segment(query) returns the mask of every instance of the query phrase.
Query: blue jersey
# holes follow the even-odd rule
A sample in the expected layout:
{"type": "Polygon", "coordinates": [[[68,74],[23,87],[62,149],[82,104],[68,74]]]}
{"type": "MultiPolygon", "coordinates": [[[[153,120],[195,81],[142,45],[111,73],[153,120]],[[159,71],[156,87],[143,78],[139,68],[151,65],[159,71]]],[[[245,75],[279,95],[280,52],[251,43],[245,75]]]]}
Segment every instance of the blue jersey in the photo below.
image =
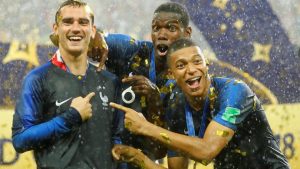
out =
{"type": "MultiPolygon", "coordinates": [[[[261,104],[256,96],[246,84],[238,80],[226,78],[218,78],[216,77],[211,80],[211,84],[209,96],[209,112],[197,112],[193,110],[191,113],[195,132],[198,137],[204,137],[201,133],[201,127],[204,122],[206,126],[212,120],[235,131],[235,134],[228,144],[219,154],[214,161],[214,168],[219,169],[233,169],[231,168],[247,169],[264,168],[262,169],[273,168],[289,168],[287,161],[283,154],[280,152],[278,144],[273,135],[261,104]],[[201,120],[205,113],[207,113],[205,120],[201,120]]],[[[172,131],[188,135],[189,131],[186,115],[186,108],[187,104],[182,93],[174,96],[169,103],[167,114],[168,127],[172,131]]],[[[180,156],[176,152],[170,151],[168,156],[180,156]]]]}
{"type": "Polygon", "coordinates": [[[136,40],[129,36],[121,34],[109,34],[105,38],[109,48],[108,59],[106,65],[109,71],[115,74],[121,78],[127,76],[131,73],[134,75],[142,75],[148,78],[150,81],[158,86],[162,95],[162,99],[166,95],[170,93],[175,84],[174,85],[175,81],[169,79],[164,73],[160,73],[156,72],[155,67],[155,60],[153,43],[148,41],[144,41],[136,40]]]}
{"type": "MultiPolygon", "coordinates": [[[[155,67],[155,60],[153,43],[148,41],[142,41],[136,40],[129,36],[121,34],[108,34],[105,39],[109,48],[108,57],[106,64],[106,66],[109,71],[114,73],[121,78],[128,76],[130,73],[134,75],[142,75],[149,79],[153,83],[157,85],[160,90],[162,99],[166,98],[165,96],[169,94],[174,86],[174,81],[169,79],[164,73],[160,73],[156,72],[155,67]]],[[[149,143],[144,140],[151,140],[141,136],[133,135],[125,130],[122,135],[122,143],[141,149],[148,156],[153,159],[162,158],[157,156],[153,153],[156,149],[153,145],[153,143],[149,143]]],[[[143,98],[137,97],[134,103],[128,104],[123,103],[124,105],[144,114],[145,117],[147,117],[147,102],[143,98]]],[[[124,90],[130,86],[123,84],[121,88],[124,90]]],[[[161,148],[159,145],[157,148],[161,148]]]]}
{"type": "Polygon", "coordinates": [[[29,150],[34,150],[34,155],[38,168],[55,168],[59,169],[68,167],[85,168],[102,168],[111,169],[114,164],[111,155],[111,151],[114,134],[114,119],[117,119],[115,113],[109,105],[109,102],[114,101],[117,94],[119,83],[117,77],[106,71],[97,72],[96,67],[90,64],[89,65],[85,76],[76,76],[66,71],[64,66],[53,60],[33,70],[25,77],[20,97],[17,103],[15,113],[13,119],[12,136],[14,148],[19,152],[23,152],[29,150]],[[80,96],[84,97],[91,92],[95,92],[95,96],[91,100],[93,116],[89,120],[82,122],[79,112],[70,106],[72,99],[80,96]]]}

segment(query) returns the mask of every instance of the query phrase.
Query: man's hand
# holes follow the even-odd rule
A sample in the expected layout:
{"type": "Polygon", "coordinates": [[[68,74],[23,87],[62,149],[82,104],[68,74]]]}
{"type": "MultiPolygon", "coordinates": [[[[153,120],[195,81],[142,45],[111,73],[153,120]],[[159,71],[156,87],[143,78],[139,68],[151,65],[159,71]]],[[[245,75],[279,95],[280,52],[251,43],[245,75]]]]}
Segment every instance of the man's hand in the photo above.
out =
{"type": "Polygon", "coordinates": [[[92,113],[92,105],[90,103],[91,98],[96,94],[93,92],[92,92],[90,93],[85,97],[84,98],[80,97],[74,98],[71,103],[70,107],[72,107],[76,109],[80,114],[82,121],[85,121],[89,119],[90,117],[91,119],[92,113]]]}
{"type": "Polygon", "coordinates": [[[139,113],[134,110],[118,104],[114,103],[111,102],[110,105],[112,107],[120,110],[124,112],[125,113],[125,117],[124,122],[125,128],[126,128],[130,131],[137,134],[143,134],[143,132],[146,132],[144,128],[149,123],[145,118],[142,113],[139,113]]]}
{"type": "Polygon", "coordinates": [[[156,85],[151,82],[150,80],[145,77],[141,75],[135,75],[122,79],[122,80],[123,83],[127,83],[131,85],[134,92],[135,93],[140,96],[145,96],[148,98],[150,98],[154,96],[159,96],[159,90],[156,85]]]}
{"type": "Polygon", "coordinates": [[[125,162],[135,162],[142,161],[143,157],[143,154],[139,150],[129,146],[123,145],[118,145],[120,144],[116,145],[115,145],[112,150],[112,154],[115,160],[125,162]]]}
{"type": "Polygon", "coordinates": [[[99,71],[104,68],[105,62],[107,60],[108,52],[108,47],[103,34],[99,32],[96,32],[95,37],[91,39],[89,46],[88,55],[94,61],[100,62],[99,63],[98,68],[97,70],[99,71]]]}
{"type": "Polygon", "coordinates": [[[139,150],[129,146],[123,145],[115,145],[112,150],[112,154],[113,156],[117,161],[126,162],[133,164],[143,169],[165,169],[164,167],[159,165],[155,163],[151,160],[139,150]]]}

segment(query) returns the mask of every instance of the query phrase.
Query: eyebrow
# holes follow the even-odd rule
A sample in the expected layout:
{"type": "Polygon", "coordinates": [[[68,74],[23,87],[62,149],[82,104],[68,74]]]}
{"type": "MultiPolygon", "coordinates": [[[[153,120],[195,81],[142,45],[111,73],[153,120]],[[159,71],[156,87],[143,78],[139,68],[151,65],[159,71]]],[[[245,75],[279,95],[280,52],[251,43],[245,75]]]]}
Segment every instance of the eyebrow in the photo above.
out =
{"type": "MultiPolygon", "coordinates": [[[[67,18],[62,18],[62,20],[61,21],[63,22],[72,21],[75,19],[72,17],[65,17],[67,18]]],[[[79,21],[86,21],[90,22],[91,21],[87,18],[79,18],[79,21]]]]}
{"type": "MultiPolygon", "coordinates": [[[[180,24],[180,21],[177,19],[170,19],[172,20],[167,20],[166,24],[167,22],[167,24],[174,23],[180,24]]],[[[152,25],[157,22],[162,20],[158,19],[153,19],[152,24],[152,25]]],[[[164,21],[164,23],[165,23],[165,22],[164,21]]]]}

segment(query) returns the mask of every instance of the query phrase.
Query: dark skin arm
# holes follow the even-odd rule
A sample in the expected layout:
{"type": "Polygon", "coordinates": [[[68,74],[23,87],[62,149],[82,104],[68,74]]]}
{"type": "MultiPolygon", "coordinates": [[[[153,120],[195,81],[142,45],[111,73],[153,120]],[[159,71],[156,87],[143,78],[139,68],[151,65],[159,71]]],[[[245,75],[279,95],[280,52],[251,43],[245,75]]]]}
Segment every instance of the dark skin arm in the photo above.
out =
{"type": "Polygon", "coordinates": [[[88,56],[94,61],[100,62],[99,63],[98,68],[97,70],[99,71],[105,67],[105,62],[108,58],[108,46],[105,40],[104,35],[102,32],[97,31],[94,37],[95,38],[92,38],[89,45],[88,56]]]}
{"type": "Polygon", "coordinates": [[[156,125],[162,127],[164,126],[162,119],[163,117],[163,113],[162,115],[163,109],[162,102],[160,98],[160,93],[158,87],[154,84],[147,78],[141,75],[133,75],[133,76],[122,79],[122,82],[130,84],[134,93],[138,95],[146,98],[147,113],[146,118],[147,120],[156,125]]]}
{"type": "Polygon", "coordinates": [[[172,158],[168,158],[168,168],[171,169],[188,169],[188,158],[184,157],[170,157],[172,158]]]}
{"type": "Polygon", "coordinates": [[[205,134],[203,138],[193,137],[175,133],[154,125],[149,122],[145,119],[138,115],[138,113],[132,109],[114,103],[110,103],[111,106],[125,112],[125,117],[124,121],[125,125],[129,123],[131,124],[127,126],[127,129],[134,133],[150,137],[159,141],[167,146],[171,149],[178,151],[184,154],[188,157],[192,159],[203,163],[207,163],[213,160],[227,144],[230,140],[234,134],[233,130],[218,123],[214,121],[210,122],[206,130],[205,134]]]}
{"type": "Polygon", "coordinates": [[[165,169],[165,167],[159,165],[154,162],[145,155],[139,150],[129,146],[123,145],[115,145],[112,150],[112,154],[115,160],[119,161],[124,162],[130,163],[139,167],[142,169],[165,169]]]}
{"type": "MultiPolygon", "coordinates": [[[[145,114],[147,120],[155,125],[162,127],[164,127],[164,122],[162,121],[163,117],[163,109],[162,102],[160,99],[160,95],[159,90],[156,85],[151,82],[150,80],[145,77],[141,75],[134,75],[129,77],[122,79],[122,82],[130,84],[134,93],[142,97],[141,98],[141,99],[145,98],[146,102],[145,102],[147,107],[146,112],[147,110],[146,116],[145,114]]],[[[145,144],[155,145],[152,149],[155,154],[155,156],[160,158],[165,156],[166,152],[166,148],[154,140],[149,138],[145,144]]]]}

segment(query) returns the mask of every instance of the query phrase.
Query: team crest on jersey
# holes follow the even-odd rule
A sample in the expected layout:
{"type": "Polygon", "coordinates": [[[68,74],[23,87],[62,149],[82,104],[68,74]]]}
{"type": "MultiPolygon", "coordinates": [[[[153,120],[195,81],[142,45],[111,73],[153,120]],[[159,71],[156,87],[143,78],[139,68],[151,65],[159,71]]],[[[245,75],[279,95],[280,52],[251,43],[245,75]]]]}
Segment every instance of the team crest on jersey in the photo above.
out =
{"type": "Polygon", "coordinates": [[[104,85],[103,87],[99,86],[97,87],[97,91],[100,91],[98,93],[100,98],[102,102],[102,104],[104,107],[105,108],[109,107],[108,106],[108,101],[109,103],[108,96],[104,94],[103,90],[105,90],[105,89],[104,85]]]}

